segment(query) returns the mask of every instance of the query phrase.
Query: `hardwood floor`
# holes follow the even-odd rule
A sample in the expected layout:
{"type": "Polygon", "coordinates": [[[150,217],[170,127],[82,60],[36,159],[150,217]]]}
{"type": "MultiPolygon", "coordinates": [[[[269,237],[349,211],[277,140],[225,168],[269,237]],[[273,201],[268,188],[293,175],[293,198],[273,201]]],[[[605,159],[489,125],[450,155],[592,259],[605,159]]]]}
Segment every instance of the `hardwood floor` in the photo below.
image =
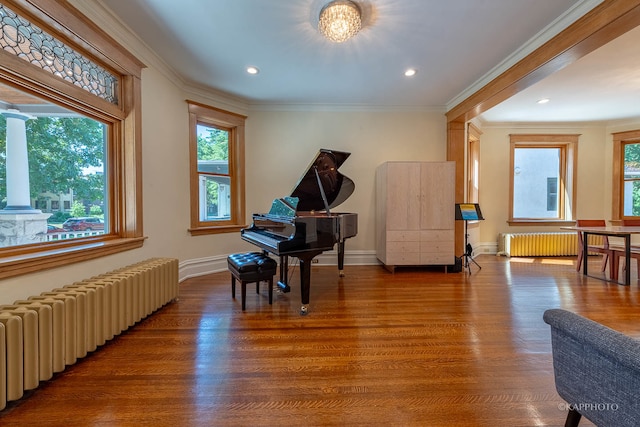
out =
{"type": "MultiPolygon", "coordinates": [[[[567,415],[554,388],[549,329],[542,319],[543,311],[556,306],[572,310],[630,335],[638,335],[638,284],[635,267],[632,286],[626,287],[583,276],[575,270],[573,258],[545,259],[504,258],[487,255],[476,258],[483,268],[470,274],[421,269],[398,269],[394,275],[377,266],[346,266],[346,278],[339,278],[335,267],[313,267],[310,311],[307,316],[299,316],[300,296],[295,273],[291,294],[275,294],[272,307],[268,303],[265,284],[257,295],[253,284],[248,287],[246,312],[241,311],[239,295],[232,301],[229,275],[226,271],[189,280],[181,285],[180,300],[168,305],[63,372],[0,412],[0,425],[95,426],[324,426],[562,426],[567,415]]],[[[590,257],[591,271],[598,272],[599,257],[590,257]]],[[[583,419],[580,426],[593,425],[583,419]]]]}

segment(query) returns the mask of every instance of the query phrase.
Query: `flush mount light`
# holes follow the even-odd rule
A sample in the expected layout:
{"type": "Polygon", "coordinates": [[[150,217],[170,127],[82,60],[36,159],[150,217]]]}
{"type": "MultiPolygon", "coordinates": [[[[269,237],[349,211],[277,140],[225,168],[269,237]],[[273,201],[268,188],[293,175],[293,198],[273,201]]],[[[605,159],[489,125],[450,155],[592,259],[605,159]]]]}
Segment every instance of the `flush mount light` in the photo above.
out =
{"type": "Polygon", "coordinates": [[[545,104],[549,102],[551,100],[548,98],[543,98],[539,100],[536,102],[539,104],[545,104]]]}
{"type": "Polygon", "coordinates": [[[259,73],[259,69],[258,68],[253,66],[250,66],[246,68],[247,73],[254,75],[259,73]]]}
{"type": "Polygon", "coordinates": [[[410,77],[415,76],[415,75],[417,72],[418,71],[412,68],[408,68],[404,73],[404,74],[406,77],[410,77]]]}
{"type": "Polygon", "coordinates": [[[318,29],[327,39],[333,42],[341,43],[356,35],[359,31],[362,25],[360,8],[353,1],[332,1],[323,7],[319,16],[318,29]]]}

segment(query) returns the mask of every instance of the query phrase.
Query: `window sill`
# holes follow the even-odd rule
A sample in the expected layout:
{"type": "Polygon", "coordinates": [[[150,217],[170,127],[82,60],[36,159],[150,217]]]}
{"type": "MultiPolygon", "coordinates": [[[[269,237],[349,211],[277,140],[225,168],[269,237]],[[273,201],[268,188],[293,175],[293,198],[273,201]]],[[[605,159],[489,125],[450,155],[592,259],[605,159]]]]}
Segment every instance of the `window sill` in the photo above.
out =
{"type": "Polygon", "coordinates": [[[142,247],[145,237],[138,237],[136,238],[118,238],[41,251],[4,257],[0,259],[0,279],[8,278],[25,274],[64,266],[142,247]]]}
{"type": "Polygon", "coordinates": [[[192,228],[188,229],[189,233],[193,236],[228,233],[239,232],[243,229],[248,227],[246,225],[230,225],[226,226],[216,226],[206,227],[192,228]]]}
{"type": "Polygon", "coordinates": [[[527,219],[519,220],[513,219],[507,221],[510,226],[571,226],[575,225],[575,220],[541,220],[527,219]]]}

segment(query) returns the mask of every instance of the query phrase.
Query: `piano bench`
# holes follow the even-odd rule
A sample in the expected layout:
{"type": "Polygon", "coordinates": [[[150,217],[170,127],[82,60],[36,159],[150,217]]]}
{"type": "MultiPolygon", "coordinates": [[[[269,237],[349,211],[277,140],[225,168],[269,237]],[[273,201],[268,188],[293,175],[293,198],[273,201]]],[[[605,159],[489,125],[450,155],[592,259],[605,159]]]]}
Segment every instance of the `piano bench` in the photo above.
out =
{"type": "Polygon", "coordinates": [[[242,309],[244,311],[246,307],[246,283],[256,282],[256,293],[259,293],[259,287],[260,281],[267,281],[269,286],[268,292],[269,298],[269,304],[272,304],[273,286],[273,277],[276,273],[277,267],[276,261],[264,253],[256,252],[249,252],[229,255],[227,259],[228,263],[228,268],[231,274],[232,296],[235,300],[235,284],[236,280],[241,281],[241,287],[242,309]]]}

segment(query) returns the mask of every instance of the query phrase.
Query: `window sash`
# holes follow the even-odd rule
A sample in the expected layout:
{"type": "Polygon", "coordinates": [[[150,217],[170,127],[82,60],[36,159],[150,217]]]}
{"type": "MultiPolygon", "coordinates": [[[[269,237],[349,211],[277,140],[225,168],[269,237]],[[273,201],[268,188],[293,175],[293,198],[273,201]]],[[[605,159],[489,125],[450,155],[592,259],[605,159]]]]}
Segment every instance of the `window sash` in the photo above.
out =
{"type": "Polygon", "coordinates": [[[566,155],[563,146],[535,146],[527,145],[514,147],[514,167],[512,171],[513,189],[513,197],[512,210],[514,219],[563,219],[562,198],[556,209],[547,215],[546,212],[551,212],[547,209],[548,187],[547,182],[549,174],[558,175],[553,178],[559,179],[561,188],[559,194],[563,194],[564,171],[567,170],[563,166],[566,155]],[[546,157],[546,161],[541,161],[531,167],[537,175],[531,176],[528,170],[519,172],[520,164],[528,158],[533,156],[540,157],[546,157]],[[541,169],[542,164],[546,165],[558,158],[548,171],[541,169]],[[524,175],[530,179],[522,183],[518,183],[519,179],[524,175]],[[530,181],[537,178],[537,184],[530,181]],[[527,187],[526,188],[517,188],[518,185],[527,187]],[[538,207],[538,211],[535,215],[535,207],[538,207]]]}

